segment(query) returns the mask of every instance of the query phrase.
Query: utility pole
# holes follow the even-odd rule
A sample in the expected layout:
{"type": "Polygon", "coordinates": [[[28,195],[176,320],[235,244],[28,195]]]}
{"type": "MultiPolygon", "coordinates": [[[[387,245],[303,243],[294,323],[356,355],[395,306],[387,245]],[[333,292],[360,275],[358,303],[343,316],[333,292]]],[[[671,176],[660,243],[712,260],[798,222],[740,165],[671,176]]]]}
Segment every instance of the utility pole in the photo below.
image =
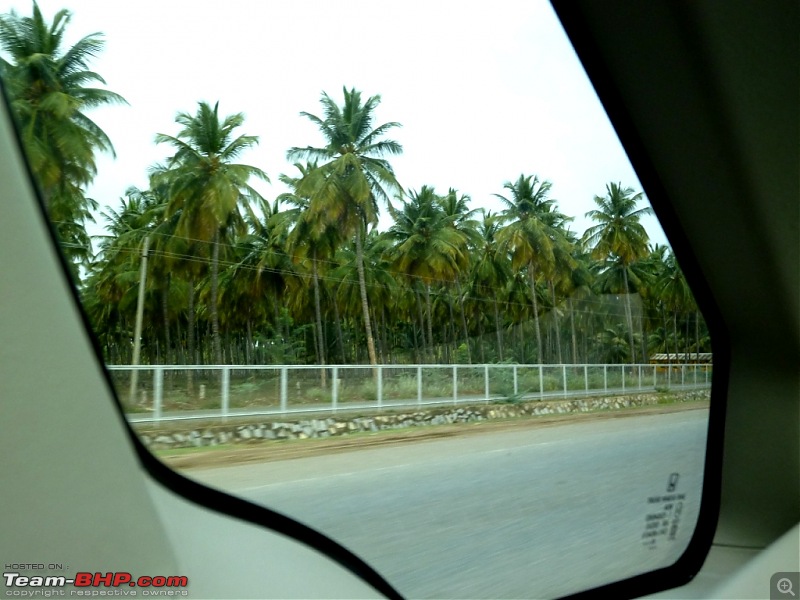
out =
{"type": "MultiPolygon", "coordinates": [[[[138,297],[137,302],[137,308],[134,337],[134,345],[132,363],[134,367],[138,366],[139,362],[141,347],[141,335],[143,315],[146,275],[147,259],[149,247],[149,236],[145,236],[143,240],[138,297]]],[[[138,382],[138,370],[134,368],[131,374],[129,401],[136,404],[136,398],[138,382]]]]}

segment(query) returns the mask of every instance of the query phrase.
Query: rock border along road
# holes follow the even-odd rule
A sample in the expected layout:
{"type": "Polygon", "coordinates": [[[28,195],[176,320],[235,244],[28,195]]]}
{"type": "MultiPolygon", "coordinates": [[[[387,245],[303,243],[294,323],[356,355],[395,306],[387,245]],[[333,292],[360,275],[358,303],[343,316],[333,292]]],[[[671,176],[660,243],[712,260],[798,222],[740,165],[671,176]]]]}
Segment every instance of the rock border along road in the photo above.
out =
{"type": "Polygon", "coordinates": [[[664,396],[656,394],[608,398],[513,405],[487,405],[453,408],[450,415],[439,408],[423,413],[401,413],[368,417],[340,418],[296,423],[215,424],[192,430],[169,428],[140,431],[144,443],[154,450],[198,447],[200,451],[177,455],[163,454],[160,459],[177,470],[219,466],[231,464],[281,460],[356,450],[375,446],[483,433],[500,429],[543,427],[577,420],[617,418],[634,415],[670,412],[708,407],[708,390],[700,392],[685,392],[672,398],[676,401],[669,404],[657,404],[664,396]],[[317,421],[332,430],[339,430],[341,434],[317,437],[305,435],[304,430],[317,421]],[[262,431],[279,426],[285,431],[297,430],[293,437],[266,437],[262,431]],[[197,440],[205,440],[207,448],[201,448],[197,440]]]}

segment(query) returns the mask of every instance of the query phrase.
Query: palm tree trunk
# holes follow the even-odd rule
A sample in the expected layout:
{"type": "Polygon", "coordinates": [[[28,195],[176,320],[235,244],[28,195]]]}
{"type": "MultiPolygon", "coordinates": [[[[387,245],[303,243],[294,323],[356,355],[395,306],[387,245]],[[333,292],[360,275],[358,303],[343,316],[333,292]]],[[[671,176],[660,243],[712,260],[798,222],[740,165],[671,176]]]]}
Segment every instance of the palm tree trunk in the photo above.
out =
{"type": "Polygon", "coordinates": [[[315,324],[315,326],[311,328],[314,352],[314,360],[315,364],[319,365],[320,363],[319,349],[318,336],[318,331],[315,324]]]}
{"type": "Polygon", "coordinates": [[[332,302],[334,310],[334,315],[337,332],[337,344],[339,351],[339,359],[342,364],[346,362],[345,352],[343,340],[343,333],[338,304],[335,297],[334,297],[332,302]]]}
{"type": "Polygon", "coordinates": [[[699,328],[700,312],[696,310],[695,313],[695,363],[699,363],[700,343],[699,332],[699,328]]]}
{"type": "MultiPolygon", "coordinates": [[[[453,363],[457,358],[458,347],[455,320],[452,302],[448,297],[448,306],[450,319],[449,322],[449,326],[445,329],[447,342],[445,347],[452,348],[452,355],[454,358],[453,363]]],[[[449,358],[447,362],[450,362],[449,358]]]]}
{"type": "MultiPolygon", "coordinates": [[[[312,271],[314,292],[316,325],[317,333],[316,338],[318,351],[317,352],[319,364],[324,367],[326,364],[324,349],[323,330],[322,326],[320,294],[316,248],[314,248],[312,258],[312,271]]],[[[327,389],[327,369],[321,369],[320,380],[322,389],[327,389]]]]}
{"type": "Polygon", "coordinates": [[[430,349],[432,354],[434,353],[434,349],[432,333],[432,305],[430,295],[430,285],[426,283],[425,288],[425,293],[427,316],[428,316],[427,323],[427,328],[429,344],[430,349]]]}
{"type": "Polygon", "coordinates": [[[533,306],[535,329],[537,349],[537,361],[542,364],[543,361],[542,346],[542,342],[539,318],[537,297],[535,285],[535,268],[532,262],[529,266],[529,274],[531,293],[533,306]]]}
{"type": "Polygon", "coordinates": [[[381,325],[379,338],[381,343],[381,351],[382,359],[384,364],[393,362],[391,358],[387,341],[387,331],[388,327],[385,306],[381,305],[381,325]]]}
{"type": "MultiPolygon", "coordinates": [[[[361,235],[362,231],[360,225],[356,232],[356,251],[357,267],[364,324],[368,353],[371,366],[377,365],[377,360],[374,341],[370,319],[369,308],[366,287],[364,268],[364,262],[363,249],[361,235]]],[[[376,378],[377,376],[377,371],[373,371],[376,378]]]]}
{"type": "MultiPolygon", "coordinates": [[[[188,354],[187,361],[190,364],[197,364],[195,353],[195,307],[194,296],[195,292],[194,285],[194,277],[189,277],[187,328],[187,350],[188,354]]],[[[190,397],[194,395],[194,372],[190,369],[187,373],[187,391],[190,397]]]]}
{"type": "Polygon", "coordinates": [[[428,341],[426,342],[425,332],[426,330],[421,298],[420,297],[418,286],[414,283],[414,289],[418,311],[419,327],[419,336],[422,341],[422,358],[421,362],[429,361],[429,349],[432,354],[432,342],[428,341]]]}
{"type": "Polygon", "coordinates": [[[627,269],[626,265],[623,265],[623,272],[626,316],[628,325],[629,338],[629,342],[631,350],[631,364],[636,364],[636,354],[633,336],[633,331],[632,314],[630,302],[629,283],[628,285],[627,269]]]}
{"type": "Polygon", "coordinates": [[[461,321],[464,340],[467,350],[468,364],[472,364],[471,355],[469,335],[467,325],[462,292],[460,283],[460,279],[456,278],[456,282],[461,321]]]}
{"type": "Polygon", "coordinates": [[[281,353],[281,362],[285,363],[284,351],[286,344],[283,340],[283,334],[280,321],[280,317],[279,306],[277,297],[273,297],[271,303],[273,308],[274,328],[274,335],[280,343],[281,353]]]}
{"type": "Polygon", "coordinates": [[[555,338],[557,353],[558,364],[563,364],[562,350],[561,346],[560,329],[560,325],[558,316],[557,301],[553,282],[550,279],[548,282],[551,293],[553,305],[553,314],[555,338]]]}
{"type": "Polygon", "coordinates": [[[176,340],[175,349],[176,353],[175,360],[175,364],[187,364],[186,355],[184,351],[183,338],[181,327],[181,320],[176,318],[176,340]]]}
{"type": "Polygon", "coordinates": [[[573,364],[578,364],[577,347],[577,342],[575,325],[574,316],[574,310],[572,298],[570,297],[568,300],[570,316],[571,336],[572,342],[573,364]]]}
{"type": "Polygon", "coordinates": [[[212,335],[213,360],[217,364],[223,364],[223,360],[221,348],[217,299],[218,295],[219,246],[219,240],[220,234],[218,229],[214,235],[212,251],[211,276],[211,289],[210,308],[212,335]]]}
{"type": "Polygon", "coordinates": [[[678,342],[677,317],[677,310],[673,310],[673,344],[676,363],[678,360],[679,351],[678,342]]]}
{"type": "Polygon", "coordinates": [[[688,314],[686,316],[685,334],[684,349],[684,363],[688,364],[690,354],[689,350],[690,350],[689,322],[688,314]]]}
{"type": "Polygon", "coordinates": [[[482,364],[486,364],[484,335],[483,320],[478,317],[478,334],[479,350],[482,364]]]}
{"type": "Polygon", "coordinates": [[[170,274],[168,273],[165,278],[164,284],[162,288],[161,300],[162,306],[162,316],[164,328],[165,345],[164,352],[164,360],[165,364],[170,364],[171,350],[171,344],[168,311],[168,303],[170,279],[170,274]]]}
{"type": "Polygon", "coordinates": [[[500,321],[499,312],[498,302],[495,296],[494,303],[494,309],[495,325],[498,348],[499,361],[503,363],[503,343],[501,325],[500,321]]]}
{"type": "Polygon", "coordinates": [[[249,315],[246,321],[246,331],[245,350],[246,360],[247,364],[253,364],[253,349],[252,326],[252,320],[249,315]]]}

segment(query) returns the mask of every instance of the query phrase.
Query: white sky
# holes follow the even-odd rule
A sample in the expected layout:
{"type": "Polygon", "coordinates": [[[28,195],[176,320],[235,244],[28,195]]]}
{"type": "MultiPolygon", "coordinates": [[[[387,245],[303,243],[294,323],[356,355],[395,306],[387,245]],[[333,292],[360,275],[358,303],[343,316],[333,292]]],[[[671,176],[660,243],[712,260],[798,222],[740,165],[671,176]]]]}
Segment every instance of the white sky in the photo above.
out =
{"type": "MultiPolygon", "coordinates": [[[[319,97],[323,89],[340,102],[342,85],[382,96],[375,124],[396,120],[404,126],[391,135],[404,146],[404,155],[390,159],[404,189],[430,184],[443,193],[451,186],[472,197],[472,207],[501,208],[493,193],[504,193],[503,184],[525,172],[551,181],[561,211],[576,218],[571,228],[580,235],[592,223],[582,215],[594,208],[593,195],[604,194],[606,183],[617,180],[640,191],[641,187],[551,7],[545,1],[516,0],[470,3],[449,0],[382,2],[351,0],[256,1],[250,0],[141,1],[126,3],[92,0],[39,0],[39,5],[49,21],[60,7],[73,11],[69,42],[96,31],[105,33],[106,48],[93,65],[112,89],[131,103],[88,113],[113,140],[118,158],[101,157],[98,177],[88,194],[102,204],[116,207],[127,186],[147,187],[146,167],[167,157],[169,148],[152,143],[155,133],[177,134],[176,112],[194,112],[198,101],[219,102],[222,116],[241,111],[247,116],[241,132],[260,136],[260,145],[240,161],[264,168],[274,183],[258,187],[269,201],[284,190],[277,175],[296,172],[284,157],[288,147],[323,144],[315,127],[297,114],[302,110],[321,115],[319,97]]],[[[654,217],[645,221],[652,242],[667,243],[654,217]]],[[[23,15],[30,15],[31,3],[14,1],[10,5],[23,15]]],[[[383,226],[390,220],[383,210],[383,226]]]]}

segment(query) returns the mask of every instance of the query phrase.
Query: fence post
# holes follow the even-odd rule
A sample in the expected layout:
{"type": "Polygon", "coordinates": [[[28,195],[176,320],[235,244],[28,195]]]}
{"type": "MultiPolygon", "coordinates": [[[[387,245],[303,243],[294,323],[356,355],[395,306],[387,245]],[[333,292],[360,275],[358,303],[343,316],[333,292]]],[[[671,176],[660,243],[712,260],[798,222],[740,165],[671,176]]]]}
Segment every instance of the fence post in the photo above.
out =
{"type": "Polygon", "coordinates": [[[378,365],[377,370],[378,368],[377,375],[377,403],[378,409],[382,407],[383,382],[382,374],[383,372],[383,365],[378,365]]]}
{"type": "Polygon", "coordinates": [[[543,396],[543,368],[541,364],[538,365],[539,379],[539,384],[540,400],[543,396]]]}
{"type": "Polygon", "coordinates": [[[642,364],[638,365],[638,389],[641,390],[642,388],[642,364]]]}
{"type": "Polygon", "coordinates": [[[417,365],[417,404],[420,405],[422,404],[422,367],[417,365]]]}
{"type": "Polygon", "coordinates": [[[338,375],[338,367],[334,366],[332,370],[333,379],[332,388],[332,412],[336,413],[338,401],[338,384],[339,380],[338,375]]]}
{"type": "Polygon", "coordinates": [[[589,390],[588,375],[588,365],[584,364],[584,370],[585,390],[588,395],[589,390]]]}
{"type": "Polygon", "coordinates": [[[458,394],[457,377],[457,366],[455,363],[452,367],[453,389],[453,404],[457,403],[458,394]]]}
{"type": "Polygon", "coordinates": [[[155,422],[161,419],[163,388],[163,369],[160,367],[155,367],[154,372],[154,404],[153,409],[155,422]]]}
{"type": "Polygon", "coordinates": [[[622,383],[622,391],[624,394],[625,390],[625,369],[624,365],[621,365],[621,373],[622,379],[621,377],[622,383]]]}
{"type": "Polygon", "coordinates": [[[657,365],[653,364],[653,386],[654,390],[656,390],[658,386],[657,381],[657,365]]]}
{"type": "Polygon", "coordinates": [[[608,392],[607,375],[607,365],[605,364],[603,365],[604,383],[604,392],[606,393],[608,392]]]}
{"type": "Polygon", "coordinates": [[[489,375],[489,368],[488,364],[484,365],[485,388],[485,399],[488,404],[490,392],[489,375]]]}
{"type": "Polygon", "coordinates": [[[567,386],[566,365],[562,363],[562,370],[563,390],[563,394],[565,397],[568,395],[567,386]]]}
{"type": "Polygon", "coordinates": [[[282,413],[287,413],[288,397],[288,369],[286,366],[282,366],[280,370],[280,409],[282,413]]]}
{"type": "Polygon", "coordinates": [[[515,397],[519,394],[518,387],[518,369],[517,365],[513,365],[513,379],[514,395],[515,397]]]}
{"type": "Polygon", "coordinates": [[[672,368],[672,364],[670,361],[668,364],[667,389],[669,390],[671,387],[671,380],[672,368]]]}
{"type": "Polygon", "coordinates": [[[228,367],[222,367],[222,392],[221,413],[224,420],[229,414],[229,382],[230,372],[228,367]]]}

